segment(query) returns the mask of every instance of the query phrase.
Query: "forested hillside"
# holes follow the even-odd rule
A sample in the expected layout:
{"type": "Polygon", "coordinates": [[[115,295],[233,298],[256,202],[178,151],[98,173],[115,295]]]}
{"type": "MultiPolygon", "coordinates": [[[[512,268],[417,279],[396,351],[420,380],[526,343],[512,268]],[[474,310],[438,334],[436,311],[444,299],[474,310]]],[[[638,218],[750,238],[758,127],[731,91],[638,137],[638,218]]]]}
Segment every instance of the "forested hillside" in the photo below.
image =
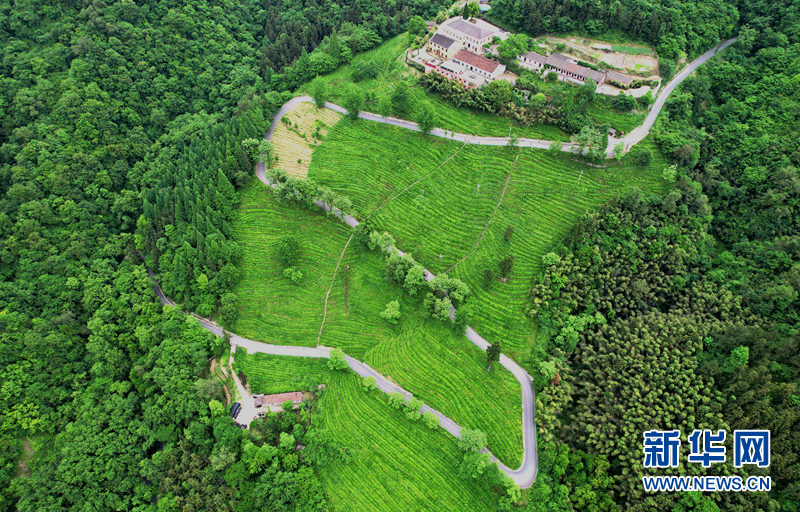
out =
{"type": "MultiPolygon", "coordinates": [[[[537,318],[547,343],[537,346],[539,404],[540,437],[568,453],[579,449],[609,461],[616,505],[627,510],[798,510],[800,462],[800,236],[800,46],[800,8],[795,1],[741,4],[739,41],[689,79],[669,101],[656,126],[655,139],[664,153],[672,156],[677,168],[664,170],[676,187],[663,198],[634,195],[619,199],[584,220],[563,245],[544,257],[547,270],[532,288],[531,315],[537,318]],[[643,430],[680,428],[685,435],[694,428],[769,429],[772,433],[770,468],[735,470],[730,463],[707,470],[683,463],[677,471],[688,474],[737,472],[772,475],[771,493],[709,493],[696,496],[666,493],[643,495],[640,477],[643,473],[641,451],[643,430]]],[[[544,466],[532,494],[547,497],[554,482],[575,491],[574,478],[558,465],[544,466]]],[[[581,509],[571,497],[559,501],[559,510],[581,509]]]]}
{"type": "MultiPolygon", "coordinates": [[[[313,472],[271,433],[262,434],[256,446],[225,416],[221,385],[208,375],[208,359],[222,351],[225,345],[175,312],[164,313],[153,295],[142,258],[158,272],[170,293],[202,313],[211,313],[235,280],[236,250],[225,223],[237,201],[236,188],[252,174],[252,158],[240,149],[242,139],[260,136],[292,83],[308,80],[320,70],[309,63],[320,62],[331,69],[364,48],[401,31],[411,15],[436,13],[437,2],[277,2],[89,1],[45,2],[36,0],[0,3],[0,382],[0,510],[258,510],[265,505],[275,510],[324,508],[324,498],[313,472]]],[[[301,442],[307,421],[287,414],[282,430],[295,430],[301,442]]]]}

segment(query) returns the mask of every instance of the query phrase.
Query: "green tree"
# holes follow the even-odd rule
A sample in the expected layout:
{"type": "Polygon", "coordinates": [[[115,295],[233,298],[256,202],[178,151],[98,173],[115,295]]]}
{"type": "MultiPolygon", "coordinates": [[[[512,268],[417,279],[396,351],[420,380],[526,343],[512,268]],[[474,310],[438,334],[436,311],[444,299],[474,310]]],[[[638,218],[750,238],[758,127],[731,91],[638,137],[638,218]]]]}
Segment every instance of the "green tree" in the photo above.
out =
{"type": "Polygon", "coordinates": [[[330,352],[330,357],[327,363],[328,367],[333,370],[345,370],[349,368],[349,363],[346,361],[344,352],[338,348],[333,348],[330,352]]]}
{"type": "Polygon", "coordinates": [[[499,361],[502,350],[500,342],[495,343],[490,345],[489,346],[486,351],[487,359],[487,363],[488,369],[492,369],[495,362],[499,361]]]}
{"type": "Polygon", "coordinates": [[[420,16],[412,16],[409,21],[407,28],[408,32],[416,36],[424,35],[427,31],[427,26],[424,19],[420,16]]]}
{"type": "Polygon", "coordinates": [[[363,94],[359,88],[355,86],[352,86],[346,90],[344,101],[344,106],[347,111],[347,117],[352,120],[357,120],[360,112],[363,108],[364,102],[364,98],[363,94]]]}
{"type": "Polygon", "coordinates": [[[393,111],[396,115],[405,115],[411,110],[411,100],[409,87],[406,81],[400,81],[395,85],[390,94],[390,98],[393,111]]]}
{"type": "Polygon", "coordinates": [[[460,437],[458,443],[459,449],[465,452],[480,452],[487,445],[487,436],[483,431],[476,429],[462,428],[460,437]]]}
{"type": "Polygon", "coordinates": [[[377,389],[377,387],[375,377],[364,377],[362,380],[362,384],[365,390],[370,391],[377,389]]]}
{"type": "Polygon", "coordinates": [[[329,91],[327,82],[321,79],[318,79],[311,83],[311,95],[314,101],[315,105],[319,108],[323,108],[328,100],[329,98],[329,91]]]}
{"type": "Polygon", "coordinates": [[[514,260],[514,255],[509,254],[500,261],[499,266],[500,275],[504,279],[508,277],[510,273],[513,268],[514,260]]]}
{"type": "Polygon", "coordinates": [[[398,300],[394,300],[389,302],[383,312],[381,312],[380,317],[392,324],[397,324],[399,319],[401,316],[400,308],[400,304],[398,300]]]}
{"type": "Polygon", "coordinates": [[[299,243],[293,235],[286,235],[279,240],[277,250],[277,256],[280,263],[285,267],[292,267],[295,263],[299,255],[300,248],[299,243]]]}
{"type": "Polygon", "coordinates": [[[423,415],[423,420],[427,427],[434,430],[440,426],[440,420],[438,416],[431,410],[427,410],[423,415]]]}
{"type": "Polygon", "coordinates": [[[415,119],[421,131],[426,134],[430,132],[435,127],[436,119],[436,112],[432,105],[426,101],[418,103],[415,114],[415,119]]]}
{"type": "Polygon", "coordinates": [[[406,401],[405,397],[401,393],[397,392],[391,392],[388,396],[389,405],[396,409],[400,409],[401,407],[405,405],[406,401]]]}
{"type": "Polygon", "coordinates": [[[747,365],[749,361],[749,347],[745,346],[738,346],[733,349],[725,364],[726,371],[733,371],[747,365]]]}
{"type": "Polygon", "coordinates": [[[284,268],[283,272],[283,276],[288,278],[293,284],[300,284],[303,279],[303,273],[297,269],[298,268],[294,266],[284,268]]]}

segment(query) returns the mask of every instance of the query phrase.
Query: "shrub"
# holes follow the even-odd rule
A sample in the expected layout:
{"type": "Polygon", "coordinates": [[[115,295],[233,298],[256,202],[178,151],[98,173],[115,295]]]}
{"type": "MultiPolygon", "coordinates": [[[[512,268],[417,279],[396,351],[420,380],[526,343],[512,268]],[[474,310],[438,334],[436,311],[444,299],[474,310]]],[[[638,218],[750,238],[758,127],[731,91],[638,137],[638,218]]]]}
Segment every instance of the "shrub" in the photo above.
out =
{"type": "Polygon", "coordinates": [[[396,409],[400,409],[406,403],[405,397],[401,393],[397,392],[393,392],[388,395],[389,405],[396,409]]]}
{"type": "Polygon", "coordinates": [[[299,244],[296,238],[290,234],[281,238],[278,244],[277,253],[280,263],[285,267],[292,267],[298,257],[299,249],[299,244]]]}
{"type": "Polygon", "coordinates": [[[392,324],[397,324],[399,319],[401,316],[400,308],[400,304],[398,300],[394,300],[389,302],[383,312],[380,313],[381,318],[386,320],[392,324]]]}
{"type": "Polygon", "coordinates": [[[292,283],[297,284],[301,283],[303,278],[302,272],[297,269],[297,267],[292,266],[284,269],[283,273],[284,277],[286,277],[290,279],[292,283]]]}
{"type": "Polygon", "coordinates": [[[365,389],[365,390],[370,391],[377,389],[376,381],[375,378],[370,376],[371,377],[364,377],[362,380],[362,384],[365,389]]]}
{"type": "Polygon", "coordinates": [[[514,255],[508,255],[500,261],[499,266],[500,274],[502,278],[506,278],[510,273],[513,267],[514,259],[514,255]]]}

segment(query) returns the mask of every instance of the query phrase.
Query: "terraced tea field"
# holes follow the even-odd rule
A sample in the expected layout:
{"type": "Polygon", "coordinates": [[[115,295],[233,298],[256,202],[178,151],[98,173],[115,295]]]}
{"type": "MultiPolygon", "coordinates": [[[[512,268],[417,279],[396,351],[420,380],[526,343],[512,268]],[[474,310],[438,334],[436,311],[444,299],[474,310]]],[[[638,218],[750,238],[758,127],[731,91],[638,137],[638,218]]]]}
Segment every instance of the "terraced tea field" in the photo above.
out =
{"type": "Polygon", "coordinates": [[[244,348],[237,347],[235,355],[235,366],[238,373],[244,373],[247,377],[250,391],[255,394],[259,393],[270,394],[298,391],[308,391],[315,392],[319,383],[325,383],[328,370],[325,359],[267,355],[263,353],[248,354],[244,348]]]}
{"type": "MultiPolygon", "coordinates": [[[[385,280],[381,255],[361,249],[354,241],[348,248],[330,292],[326,321],[320,341],[323,345],[343,348],[349,355],[366,362],[430,405],[463,425],[484,430],[488,435],[490,448],[502,460],[515,468],[521,461],[522,450],[520,386],[508,371],[499,366],[494,372],[486,372],[484,352],[443,323],[425,318],[421,311],[421,297],[412,298],[400,288],[385,280]],[[387,302],[400,299],[402,316],[397,326],[388,323],[379,317],[387,302]]],[[[233,225],[236,236],[243,248],[242,278],[235,291],[239,299],[240,315],[232,331],[249,338],[276,344],[315,346],[322,321],[325,295],[331,285],[334,269],[350,234],[350,229],[320,212],[312,212],[279,204],[263,184],[254,181],[242,194],[239,217],[233,225]],[[287,233],[293,234],[301,247],[297,267],[305,275],[301,284],[294,285],[284,276],[276,255],[278,242],[287,233]]]]}
{"type": "MultiPolygon", "coordinates": [[[[330,101],[342,104],[346,88],[353,83],[351,76],[354,65],[360,62],[374,62],[380,71],[377,77],[355,83],[368,97],[363,110],[376,112],[379,99],[389,94],[393,86],[403,79],[411,85],[410,92],[414,102],[425,100],[434,106],[437,116],[436,126],[449,130],[471,134],[494,136],[512,136],[568,141],[570,137],[557,127],[548,125],[524,126],[515,125],[509,119],[491,115],[487,113],[457,107],[434,94],[429,93],[415,84],[415,78],[419,73],[403,64],[403,53],[408,48],[409,40],[407,34],[401,34],[374,49],[355,56],[353,62],[321,77],[328,83],[331,92],[330,101]]],[[[301,88],[303,92],[309,93],[309,87],[301,88]]],[[[410,118],[410,112],[405,117],[410,118]]]]}
{"type": "Polygon", "coordinates": [[[253,371],[262,368],[265,389],[280,389],[287,376],[305,373],[328,385],[319,403],[319,409],[313,420],[315,425],[325,430],[355,457],[348,463],[336,462],[318,471],[334,511],[371,512],[421,511],[430,510],[459,512],[496,510],[496,495],[484,486],[464,479],[458,473],[460,454],[452,437],[442,430],[431,431],[421,421],[413,422],[389,406],[384,395],[377,391],[367,392],[363,388],[358,377],[351,373],[329,371],[323,360],[263,355],[252,365],[253,371]]]}
{"type": "Polygon", "coordinates": [[[658,193],[665,187],[660,174],[665,162],[658,156],[649,169],[638,169],[622,164],[612,164],[606,168],[589,167],[570,154],[552,155],[545,151],[468,145],[443,140],[376,123],[343,121],[336,126],[314,153],[308,176],[349,196],[360,219],[370,216],[378,226],[392,233],[400,246],[436,273],[447,271],[468,283],[475,294],[477,310],[471,325],[489,341],[502,340],[505,351],[524,364],[535,337],[535,326],[524,316],[532,276],[541,271],[541,257],[560,240],[583,214],[595,209],[614,196],[636,187],[648,193],[658,193]],[[499,279],[499,261],[508,255],[515,256],[514,267],[505,283],[499,279]],[[494,279],[484,287],[484,272],[487,268],[494,272],[494,279]],[[502,236],[508,227],[513,226],[513,233],[507,243],[502,236]]]}

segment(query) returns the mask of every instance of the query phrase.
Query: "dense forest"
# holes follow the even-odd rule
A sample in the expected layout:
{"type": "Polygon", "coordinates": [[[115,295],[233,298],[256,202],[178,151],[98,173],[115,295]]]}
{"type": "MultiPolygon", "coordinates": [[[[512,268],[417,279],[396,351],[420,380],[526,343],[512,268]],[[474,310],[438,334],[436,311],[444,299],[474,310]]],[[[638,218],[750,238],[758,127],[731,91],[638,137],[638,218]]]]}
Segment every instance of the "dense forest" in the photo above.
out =
{"type": "MultiPolygon", "coordinates": [[[[530,361],[537,366],[538,418],[541,439],[565,451],[568,461],[584,451],[608,463],[615,503],[602,510],[794,510],[800,505],[800,388],[800,150],[800,6],[795,2],[759,2],[738,6],[742,22],[738,42],[689,79],[669,101],[654,131],[655,142],[676,164],[663,173],[675,186],[665,197],[644,197],[634,193],[614,201],[576,226],[564,244],[544,257],[546,272],[532,287],[531,312],[543,331],[530,361]],[[767,469],[714,467],[703,474],[770,474],[774,485],[771,493],[643,494],[640,477],[643,473],[641,452],[643,430],[680,428],[685,435],[694,428],[770,429],[772,465],[767,469]]],[[[545,497],[554,483],[575,490],[560,466],[544,467],[533,492],[545,497]]],[[[560,510],[582,509],[575,501],[561,500],[560,510]]],[[[679,473],[697,474],[698,468],[682,462],[679,473]]]]}
{"type": "Polygon", "coordinates": [[[402,31],[411,15],[435,15],[442,2],[297,1],[193,2],[170,0],[155,2],[73,0],[55,3],[32,0],[0,3],[0,354],[0,510],[262,510],[324,510],[324,498],[311,466],[326,459],[310,457],[299,464],[293,447],[277,434],[293,431],[300,442],[309,422],[301,415],[288,414],[268,431],[249,437],[235,426],[224,409],[221,385],[208,374],[208,360],[224,350],[224,344],[175,311],[163,311],[153,294],[144,263],[157,273],[168,292],[192,309],[206,313],[216,310],[237,278],[235,267],[238,251],[226,225],[237,202],[237,188],[252,175],[252,155],[242,150],[242,140],[260,135],[291,87],[402,31]]]}

